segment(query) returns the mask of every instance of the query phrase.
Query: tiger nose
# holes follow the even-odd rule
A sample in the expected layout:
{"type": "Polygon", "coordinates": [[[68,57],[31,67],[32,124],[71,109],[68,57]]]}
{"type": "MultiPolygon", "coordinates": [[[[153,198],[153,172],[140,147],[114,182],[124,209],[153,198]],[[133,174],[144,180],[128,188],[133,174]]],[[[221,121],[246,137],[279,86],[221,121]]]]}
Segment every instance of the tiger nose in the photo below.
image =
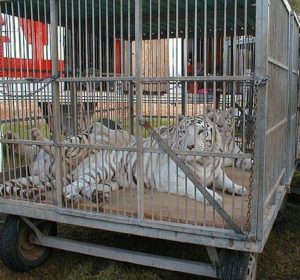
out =
{"type": "Polygon", "coordinates": [[[194,146],[192,143],[191,145],[187,145],[187,147],[190,151],[191,150],[195,147],[194,146]]]}

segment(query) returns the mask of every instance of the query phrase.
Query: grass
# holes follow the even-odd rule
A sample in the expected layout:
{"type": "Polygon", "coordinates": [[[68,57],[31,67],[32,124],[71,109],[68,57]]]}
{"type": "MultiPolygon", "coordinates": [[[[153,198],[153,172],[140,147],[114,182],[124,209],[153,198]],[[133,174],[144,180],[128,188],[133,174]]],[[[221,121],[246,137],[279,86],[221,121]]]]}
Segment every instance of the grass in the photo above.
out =
{"type": "Polygon", "coordinates": [[[300,279],[300,268],[299,264],[300,258],[300,222],[299,218],[300,212],[300,198],[295,196],[291,196],[288,203],[287,214],[284,220],[281,224],[274,228],[267,243],[259,264],[259,279],[264,280],[274,279],[291,280],[295,280],[300,279]]]}
{"type": "MultiPolygon", "coordinates": [[[[58,279],[71,280],[75,279],[108,280],[121,279],[140,280],[165,280],[170,279],[179,280],[208,279],[191,275],[144,267],[136,265],[122,263],[99,258],[55,250],[50,259],[46,264],[29,272],[20,274],[11,272],[0,263],[0,279],[23,280],[37,280],[41,279],[51,280],[58,279]]],[[[290,196],[287,205],[287,213],[282,223],[273,229],[267,243],[264,251],[259,260],[257,280],[296,280],[300,279],[300,268],[299,264],[300,258],[300,197],[290,196]]],[[[207,259],[205,252],[202,247],[193,245],[158,240],[132,236],[124,234],[112,233],[93,230],[87,230],[80,227],[73,227],[59,226],[59,235],[64,237],[111,246],[119,246],[122,248],[139,250],[145,252],[173,256],[171,257],[186,258],[192,260],[201,260],[203,261],[207,259]]]]}

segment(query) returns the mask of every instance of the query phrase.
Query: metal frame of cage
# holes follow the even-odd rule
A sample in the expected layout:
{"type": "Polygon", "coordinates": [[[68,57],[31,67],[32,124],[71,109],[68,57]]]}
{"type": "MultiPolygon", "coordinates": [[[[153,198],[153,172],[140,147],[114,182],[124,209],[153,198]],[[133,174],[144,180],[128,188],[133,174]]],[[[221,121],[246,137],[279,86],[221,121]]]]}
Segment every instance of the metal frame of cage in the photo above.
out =
{"type": "MultiPolygon", "coordinates": [[[[49,146],[54,147],[55,159],[63,159],[64,147],[114,150],[118,153],[137,152],[137,166],[136,213],[128,216],[125,209],[125,193],[122,189],[117,191],[117,199],[124,200],[124,209],[118,206],[115,214],[111,208],[102,211],[90,211],[90,204],[80,208],[73,202],[69,205],[64,204],[62,180],[56,180],[56,202],[51,205],[41,201],[19,200],[12,194],[0,200],[0,212],[20,216],[36,234],[32,242],[36,244],[151,266],[219,278],[217,268],[221,263],[218,248],[255,253],[262,252],[293,175],[297,138],[296,132],[299,38],[299,23],[286,0],[275,2],[259,0],[252,2],[247,0],[242,4],[243,20],[242,24],[238,15],[239,2],[235,0],[210,3],[205,1],[184,1],[185,14],[183,19],[179,18],[179,1],[90,1],[73,1],[51,0],[49,7],[44,0],[44,12],[33,13],[34,1],[9,1],[1,6],[0,14],[9,14],[34,20],[50,22],[50,51],[45,51],[46,58],[52,62],[50,67],[33,81],[30,67],[25,64],[21,79],[9,78],[1,80],[1,84],[13,91],[20,87],[22,92],[17,96],[3,96],[3,102],[38,101],[42,89],[52,105],[52,126],[50,130],[54,141],[11,140],[1,139],[1,143],[49,146]],[[239,223],[234,219],[235,195],[230,200],[232,212],[228,213],[214,201],[213,197],[206,196],[212,206],[212,224],[197,225],[196,217],[192,224],[189,219],[177,217],[177,221],[164,219],[161,208],[157,220],[153,204],[149,218],[145,216],[145,200],[143,156],[148,153],[167,153],[183,171],[186,163],[178,158],[178,154],[189,156],[198,155],[191,151],[172,151],[152,129],[153,124],[165,118],[170,126],[177,115],[202,108],[196,98],[188,99],[189,82],[195,89],[199,82],[205,90],[212,83],[211,97],[216,104],[218,82],[225,93],[228,87],[232,92],[228,102],[234,107],[237,91],[241,89],[243,97],[249,94],[257,106],[251,108],[255,113],[254,171],[250,176],[252,183],[251,199],[241,203],[244,212],[239,223]],[[33,223],[30,218],[63,223],[201,245],[205,246],[213,265],[196,262],[178,260],[82,243],[43,235],[33,223]],[[103,103],[105,99],[113,108],[101,108],[100,119],[107,117],[118,118],[126,124],[129,115],[127,130],[135,136],[136,146],[132,147],[108,145],[77,145],[65,143],[62,131],[62,104],[71,104],[66,110],[68,119],[74,122],[67,134],[72,135],[80,133],[80,128],[86,128],[76,116],[81,114],[78,105],[78,98],[87,103],[103,103]],[[182,60],[178,62],[181,66],[181,76],[162,75],[160,70],[165,49],[164,41],[172,38],[181,42],[182,60]],[[226,59],[233,64],[223,66],[223,74],[217,75],[218,50],[230,45],[230,54],[226,59]],[[192,48],[192,72],[197,73],[197,63],[203,59],[204,76],[188,75],[188,47],[192,48]],[[248,56],[243,54],[248,42],[252,53],[255,43],[255,52],[251,60],[255,64],[255,75],[247,74],[248,56]],[[175,84],[173,116],[170,112],[171,97],[160,93],[165,85],[175,84]],[[160,148],[143,148],[145,129],[160,144],[160,148]],[[95,71],[91,76],[78,74],[83,72],[81,58],[86,68],[97,69],[97,59],[103,62],[99,77],[95,71]],[[65,67],[70,68],[63,74],[59,54],[60,40],[65,40],[65,67]],[[203,37],[197,39],[199,19],[197,5],[203,7],[203,37]],[[255,33],[251,33],[248,20],[249,7],[255,8],[255,33]],[[217,12],[220,4],[223,10],[221,37],[218,32],[217,12]],[[194,30],[188,28],[190,2],[197,8],[192,12],[194,30]],[[117,73],[118,65],[110,61],[119,50],[121,54],[120,62],[121,73],[117,73]],[[110,93],[111,83],[113,91],[125,84],[127,95],[121,92],[111,97],[110,93]],[[228,29],[227,7],[231,5],[233,18],[232,27],[228,29]],[[153,71],[151,62],[145,67],[147,51],[159,70],[153,71]],[[175,6],[175,25],[171,26],[170,3],[175,6]],[[160,31],[163,4],[168,18],[160,31]],[[165,117],[159,110],[164,101],[169,111],[165,117]],[[95,7],[104,2],[104,18],[95,7]],[[215,226],[215,216],[221,214],[222,226],[215,226]],[[117,45],[114,39],[127,40],[128,45],[117,45]],[[64,37],[59,37],[58,26],[64,26],[64,37]],[[99,12],[98,29],[95,25],[95,10],[99,12]],[[84,25],[79,24],[75,16],[83,16],[84,25]],[[101,31],[105,36],[105,44],[95,42],[101,39],[101,31]],[[240,69],[237,62],[239,55],[244,60],[240,69]],[[146,2],[150,8],[145,16],[143,9],[146,2]],[[88,25],[88,12],[92,15],[91,26],[88,25]],[[189,47],[187,42],[190,35],[194,39],[189,47]],[[145,19],[149,21],[148,30],[143,25],[145,19]],[[185,23],[184,29],[180,30],[180,21],[185,23]],[[120,110],[113,106],[120,101],[120,110]],[[135,61],[132,60],[133,41],[135,61]],[[243,215],[248,215],[249,226],[243,215]],[[47,13],[45,9],[50,9],[50,19],[47,13]],[[127,5],[127,14],[122,10],[127,5]],[[211,65],[212,76],[208,74],[211,65]],[[125,67],[130,68],[125,75],[125,67]],[[95,89],[98,82],[100,90],[95,89]],[[158,22],[154,29],[153,22],[158,22]],[[112,32],[112,39],[107,35],[112,32]],[[207,9],[212,4],[212,10],[207,9]],[[91,61],[88,52],[93,57],[91,61]]],[[[246,151],[244,142],[246,127],[246,110],[241,113],[243,129],[241,154],[210,152],[197,153],[204,157],[223,158],[253,158],[252,154],[246,151]]],[[[15,158],[8,163],[9,171],[1,174],[2,181],[19,177],[24,170],[15,158]]],[[[1,120],[3,126],[18,126],[19,115],[13,117],[9,108],[9,120],[1,120]]],[[[44,117],[27,113],[25,117],[31,126],[44,117]]],[[[198,188],[204,190],[190,170],[183,172],[198,188]]],[[[62,178],[64,160],[60,160],[55,172],[55,178],[62,178]]],[[[89,119],[97,112],[95,107],[84,108],[89,119]]],[[[227,95],[223,92],[220,103],[226,109],[227,95]]],[[[203,98],[204,109],[209,103],[204,93],[203,98]]],[[[177,58],[180,44],[172,50],[177,58]]],[[[14,35],[14,43],[23,41],[14,35]]],[[[13,21],[8,28],[15,29],[13,21]]],[[[2,76],[7,71],[2,67],[2,76]]],[[[186,197],[185,204],[190,203],[186,197]]]]}

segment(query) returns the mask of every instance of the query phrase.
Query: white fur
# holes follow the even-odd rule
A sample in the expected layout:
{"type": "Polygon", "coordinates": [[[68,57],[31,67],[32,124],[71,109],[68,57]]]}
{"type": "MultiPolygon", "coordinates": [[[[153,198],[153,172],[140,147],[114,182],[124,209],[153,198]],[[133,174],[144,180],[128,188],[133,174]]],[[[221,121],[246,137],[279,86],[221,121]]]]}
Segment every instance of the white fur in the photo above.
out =
{"type": "MultiPolygon", "coordinates": [[[[84,151],[80,155],[66,149],[66,161],[69,165],[64,168],[66,176],[63,181],[65,185],[63,192],[66,199],[78,199],[82,196],[93,199],[99,194],[105,199],[114,190],[120,187],[127,188],[136,186],[137,174],[137,156],[135,152],[106,150],[81,149],[93,151],[91,152],[84,151]]],[[[201,193],[192,183],[169,157],[164,153],[144,153],[144,180],[146,187],[160,191],[172,193],[193,198],[201,202],[207,202],[201,193]],[[150,169],[150,162],[153,163],[150,169]]],[[[203,151],[219,151],[221,135],[210,122],[201,118],[196,119],[181,116],[173,133],[169,139],[169,146],[173,149],[203,151]]],[[[18,192],[23,195],[26,191],[20,191],[17,185],[21,183],[28,189],[28,187],[37,187],[40,191],[55,185],[55,169],[54,150],[49,146],[39,146],[35,160],[32,148],[20,146],[21,153],[25,156],[32,157],[31,174],[30,178],[21,178],[6,183],[0,187],[1,193],[18,192]]],[[[210,186],[214,184],[216,188],[221,188],[238,195],[246,195],[246,189],[231,181],[223,171],[223,167],[219,158],[195,156],[181,156],[199,179],[202,185],[210,186]]],[[[98,144],[108,144],[136,148],[133,138],[127,132],[111,130],[96,122],[89,129],[89,135],[85,143],[98,144]]],[[[151,138],[144,140],[144,147],[159,149],[158,144],[151,138]]],[[[32,138],[40,141],[45,140],[37,130],[32,130],[32,138]]],[[[221,204],[222,197],[206,187],[209,193],[221,204]]],[[[79,139],[75,137],[64,141],[76,143],[79,139]]]]}
{"type": "MultiPolygon", "coordinates": [[[[235,123],[234,109],[230,108],[224,111],[220,110],[210,110],[207,115],[207,117],[216,127],[220,133],[222,139],[220,149],[222,152],[236,154],[242,154],[242,152],[235,142],[234,139],[233,134],[235,123]]],[[[235,166],[239,168],[243,168],[249,171],[252,167],[252,160],[248,158],[237,158],[236,160],[233,158],[225,158],[223,162],[225,167],[230,167],[235,166]]]]}
{"type": "MultiPolygon", "coordinates": [[[[72,173],[73,182],[64,188],[64,193],[67,199],[78,199],[81,193],[91,197],[90,189],[94,189],[99,184],[105,184],[109,185],[113,180],[117,182],[117,185],[125,188],[134,186],[137,180],[136,153],[132,152],[119,152],[107,150],[102,150],[92,155],[79,165],[77,169],[72,173]]],[[[195,187],[189,179],[186,180],[184,173],[180,170],[176,173],[177,168],[176,163],[169,158],[167,154],[151,153],[153,154],[145,153],[144,158],[144,182],[146,187],[155,189],[162,192],[167,192],[181,195],[196,199],[201,202],[206,202],[200,191],[195,187]],[[151,168],[149,167],[151,161],[151,168]]],[[[205,123],[203,119],[195,122],[190,118],[180,118],[176,132],[171,136],[173,141],[169,141],[169,145],[173,148],[197,150],[202,151],[206,150],[211,151],[217,151],[221,138],[219,132],[214,129],[211,123],[205,123]]],[[[184,158],[189,166],[195,173],[202,184],[207,186],[212,185],[214,181],[217,188],[221,188],[238,195],[242,195],[246,194],[246,189],[232,182],[224,172],[219,158],[215,158],[196,156],[188,156],[184,158]]],[[[144,140],[144,148],[160,148],[154,140],[149,138],[144,140]]],[[[216,200],[220,203],[223,199],[217,194],[208,189],[207,190],[210,194],[215,196],[216,200]]],[[[136,147],[135,143],[132,147],[136,147]]]]}

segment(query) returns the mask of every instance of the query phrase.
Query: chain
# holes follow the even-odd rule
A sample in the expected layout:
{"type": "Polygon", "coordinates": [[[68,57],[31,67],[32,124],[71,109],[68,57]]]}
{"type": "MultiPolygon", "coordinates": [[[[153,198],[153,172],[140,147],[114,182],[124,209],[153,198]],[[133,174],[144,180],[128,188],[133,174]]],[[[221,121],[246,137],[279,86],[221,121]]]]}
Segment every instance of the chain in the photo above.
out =
{"type": "Polygon", "coordinates": [[[260,87],[264,87],[271,78],[269,75],[263,78],[260,78],[253,73],[251,73],[251,76],[254,80],[254,84],[253,111],[253,117],[254,115],[253,124],[253,130],[252,145],[251,145],[253,150],[252,155],[252,160],[253,158],[251,165],[249,181],[249,186],[248,203],[247,207],[246,228],[245,226],[246,230],[249,234],[251,228],[250,224],[251,218],[252,195],[253,191],[253,185],[254,179],[253,175],[254,171],[253,169],[254,161],[255,146],[256,120],[257,109],[258,89],[260,87]]]}
{"type": "Polygon", "coordinates": [[[258,91],[255,87],[253,110],[254,114],[253,134],[252,141],[252,145],[251,145],[253,149],[252,155],[252,159],[250,171],[249,184],[249,189],[248,200],[247,211],[246,226],[246,230],[249,234],[250,230],[251,210],[252,202],[253,184],[254,180],[253,173],[254,157],[255,147],[255,141],[256,121],[256,111],[257,99],[258,91]]]}
{"type": "Polygon", "coordinates": [[[254,86],[256,93],[257,96],[258,89],[259,87],[263,87],[266,86],[267,82],[272,79],[271,78],[268,74],[266,77],[262,77],[256,76],[254,72],[252,72],[251,75],[251,77],[254,81],[254,86]]]}
{"type": "MultiPolygon", "coordinates": [[[[59,78],[61,76],[58,74],[53,74],[55,75],[51,75],[51,76],[39,79],[33,78],[26,78],[25,80],[29,82],[29,83],[40,84],[38,83],[43,83],[43,85],[41,87],[34,91],[24,95],[26,96],[24,97],[28,96],[32,96],[40,92],[45,89],[48,85],[59,78]]],[[[3,91],[1,93],[6,96],[10,96],[13,97],[16,95],[13,93],[7,93],[3,91]]]]}

